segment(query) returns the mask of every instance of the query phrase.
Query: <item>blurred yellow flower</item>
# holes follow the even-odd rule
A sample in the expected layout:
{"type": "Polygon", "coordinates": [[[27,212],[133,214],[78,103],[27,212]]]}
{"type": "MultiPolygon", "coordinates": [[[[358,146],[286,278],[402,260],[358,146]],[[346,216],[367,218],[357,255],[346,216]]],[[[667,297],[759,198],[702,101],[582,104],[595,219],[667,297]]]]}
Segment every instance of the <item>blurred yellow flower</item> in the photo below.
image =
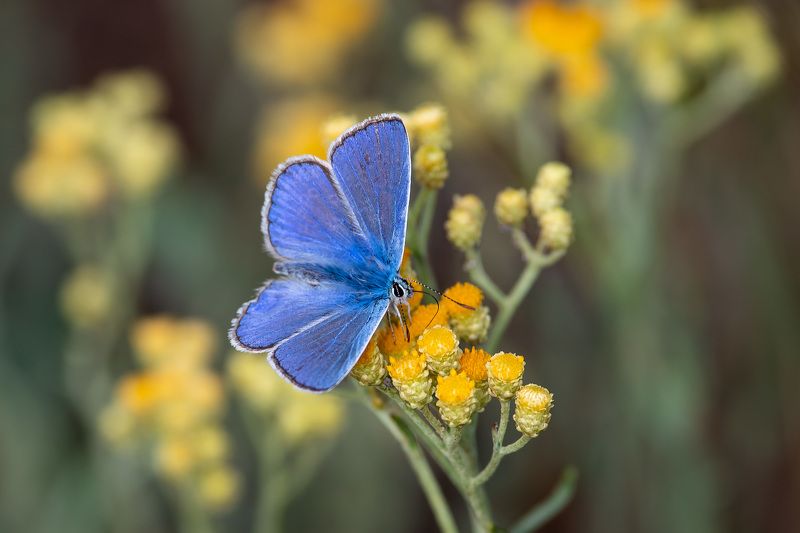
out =
{"type": "Polygon", "coordinates": [[[278,165],[290,157],[302,154],[313,155],[324,159],[327,155],[329,131],[321,131],[322,125],[335,113],[336,104],[333,100],[321,95],[308,95],[281,101],[266,109],[262,116],[258,130],[254,158],[255,179],[265,182],[278,165]]]}
{"type": "Polygon", "coordinates": [[[21,202],[37,215],[47,218],[86,216],[96,213],[118,194],[123,198],[140,198],[153,192],[164,180],[178,157],[178,140],[173,128],[151,116],[163,105],[163,90],[157,79],[145,70],[103,75],[91,89],[43,98],[31,111],[33,140],[31,150],[18,167],[14,177],[14,188],[21,202]]]}
{"type": "Polygon", "coordinates": [[[480,199],[476,195],[469,194],[462,196],[454,196],[453,205],[449,212],[445,227],[448,238],[454,246],[464,251],[474,248],[479,243],[485,218],[485,209],[480,199]]]}
{"type": "Polygon", "coordinates": [[[500,192],[495,199],[494,210],[495,216],[501,224],[512,226],[516,226],[522,223],[527,215],[528,207],[525,189],[518,189],[507,187],[500,192]]]}
{"type": "Polygon", "coordinates": [[[327,148],[341,135],[347,130],[356,124],[358,120],[356,116],[348,114],[336,114],[325,121],[322,126],[321,131],[321,138],[323,146],[327,148]]]}
{"type": "Polygon", "coordinates": [[[210,509],[216,511],[223,511],[229,509],[237,500],[239,495],[241,483],[239,474],[231,468],[220,463],[207,471],[201,472],[197,487],[201,502],[210,509]]]}
{"type": "Polygon", "coordinates": [[[337,71],[347,51],[371,29],[381,10],[381,2],[377,0],[341,0],[334,2],[311,0],[285,0],[280,2],[253,4],[245,8],[239,16],[236,31],[237,50],[244,64],[267,83],[310,84],[326,79],[337,71]]]}
{"type": "Polygon", "coordinates": [[[524,34],[557,59],[561,59],[593,53],[597,49],[603,34],[603,23],[599,13],[587,4],[563,4],[550,0],[526,1],[520,8],[520,17],[524,34]]]}
{"type": "Polygon", "coordinates": [[[281,379],[263,358],[249,353],[233,352],[228,356],[227,369],[228,378],[236,391],[255,409],[264,412],[271,410],[280,400],[282,394],[285,390],[281,379]]]}
{"type": "Polygon", "coordinates": [[[49,152],[35,152],[19,166],[14,176],[14,189],[19,199],[26,207],[39,216],[47,218],[85,216],[97,212],[103,205],[109,196],[110,188],[107,172],[97,161],[83,153],[67,156],[51,156],[49,152]]]}
{"type": "Polygon", "coordinates": [[[206,364],[210,358],[217,341],[215,332],[211,326],[203,321],[191,319],[181,320],[165,315],[140,319],[134,325],[131,332],[130,340],[138,358],[145,366],[152,366],[166,364],[194,366],[200,366],[206,364]]]}
{"type": "Polygon", "coordinates": [[[89,327],[102,324],[112,310],[114,295],[114,288],[110,273],[95,265],[88,264],[80,266],[73,271],[65,281],[61,289],[60,298],[61,307],[64,314],[76,327],[89,327]]]}
{"type": "Polygon", "coordinates": [[[282,403],[276,412],[278,425],[282,435],[290,445],[306,440],[329,436],[337,432],[341,426],[344,414],[344,407],[339,399],[331,395],[309,395],[308,393],[300,392],[286,384],[286,393],[282,403]]]}

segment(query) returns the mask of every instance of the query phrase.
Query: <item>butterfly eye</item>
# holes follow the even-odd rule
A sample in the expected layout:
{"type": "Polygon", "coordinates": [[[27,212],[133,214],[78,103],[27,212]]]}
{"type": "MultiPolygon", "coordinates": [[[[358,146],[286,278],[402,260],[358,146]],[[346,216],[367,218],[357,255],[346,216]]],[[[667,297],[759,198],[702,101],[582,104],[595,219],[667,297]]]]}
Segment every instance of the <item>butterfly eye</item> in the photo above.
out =
{"type": "Polygon", "coordinates": [[[404,297],[405,293],[403,287],[399,284],[395,282],[392,286],[392,290],[395,297],[400,298],[404,297]]]}

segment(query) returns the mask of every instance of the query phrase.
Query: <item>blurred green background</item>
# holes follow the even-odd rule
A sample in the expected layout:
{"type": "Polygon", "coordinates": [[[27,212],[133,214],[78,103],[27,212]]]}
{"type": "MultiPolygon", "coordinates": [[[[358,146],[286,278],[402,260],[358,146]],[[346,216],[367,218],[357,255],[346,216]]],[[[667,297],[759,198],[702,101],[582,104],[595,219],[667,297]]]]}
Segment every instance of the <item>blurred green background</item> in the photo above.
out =
{"type": "MultiPolygon", "coordinates": [[[[225,333],[235,310],[271,272],[258,227],[267,175],[288,155],[325,152],[325,143],[350,123],[372,114],[438,102],[448,113],[452,135],[449,178],[440,194],[430,250],[441,288],[464,278],[462,254],[447,242],[443,226],[453,194],[476,193],[489,206],[503,187],[529,187],[540,164],[561,159],[575,170],[570,201],[576,240],[561,263],[544,273],[503,339],[504,349],[527,356],[527,373],[557,397],[550,429],[505,463],[488,488],[499,523],[510,523],[552,487],[565,465],[576,464],[581,475],[575,499],[546,531],[793,531],[800,528],[800,214],[800,6],[793,0],[755,1],[599,0],[579,3],[340,0],[328,2],[13,0],[0,5],[0,288],[0,532],[172,531],[435,531],[433,516],[398,447],[366,411],[337,397],[308,400],[273,382],[266,365],[251,365],[228,349],[225,333]],[[264,505],[279,509],[282,523],[264,518],[264,505]],[[161,386],[178,398],[161,408],[161,386]],[[174,428],[195,431],[188,439],[173,440],[174,428]],[[182,361],[176,368],[159,366],[169,358],[182,361]]],[[[489,215],[481,246],[484,263],[500,285],[509,287],[522,263],[502,227],[489,215]]],[[[460,496],[445,482],[447,496],[463,515],[460,496]]],[[[489,449],[488,420],[478,433],[483,451],[489,449]]]]}

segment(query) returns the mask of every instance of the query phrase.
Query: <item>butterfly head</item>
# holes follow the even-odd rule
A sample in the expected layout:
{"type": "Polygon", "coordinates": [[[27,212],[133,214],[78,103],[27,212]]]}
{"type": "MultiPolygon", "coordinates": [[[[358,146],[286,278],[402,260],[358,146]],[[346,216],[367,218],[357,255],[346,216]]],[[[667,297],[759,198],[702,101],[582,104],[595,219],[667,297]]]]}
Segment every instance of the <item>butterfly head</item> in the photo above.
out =
{"type": "Polygon", "coordinates": [[[409,299],[413,296],[414,292],[412,285],[408,281],[398,275],[392,282],[390,290],[390,299],[393,304],[398,305],[407,303],[409,299]]]}

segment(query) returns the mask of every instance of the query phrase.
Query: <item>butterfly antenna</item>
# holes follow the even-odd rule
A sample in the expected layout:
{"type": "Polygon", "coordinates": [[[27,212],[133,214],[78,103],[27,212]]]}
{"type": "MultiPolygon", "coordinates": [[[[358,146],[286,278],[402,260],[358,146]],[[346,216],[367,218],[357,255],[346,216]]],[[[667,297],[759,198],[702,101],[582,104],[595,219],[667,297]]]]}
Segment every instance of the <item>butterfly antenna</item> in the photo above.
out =
{"type": "MultiPolygon", "coordinates": [[[[417,283],[430,291],[439,295],[440,296],[449,300],[466,309],[474,311],[476,309],[473,307],[458,301],[417,280],[412,279],[408,281],[413,281],[417,283]]],[[[423,293],[432,296],[436,300],[437,304],[437,311],[438,309],[438,299],[432,294],[422,291],[423,293]]]]}

